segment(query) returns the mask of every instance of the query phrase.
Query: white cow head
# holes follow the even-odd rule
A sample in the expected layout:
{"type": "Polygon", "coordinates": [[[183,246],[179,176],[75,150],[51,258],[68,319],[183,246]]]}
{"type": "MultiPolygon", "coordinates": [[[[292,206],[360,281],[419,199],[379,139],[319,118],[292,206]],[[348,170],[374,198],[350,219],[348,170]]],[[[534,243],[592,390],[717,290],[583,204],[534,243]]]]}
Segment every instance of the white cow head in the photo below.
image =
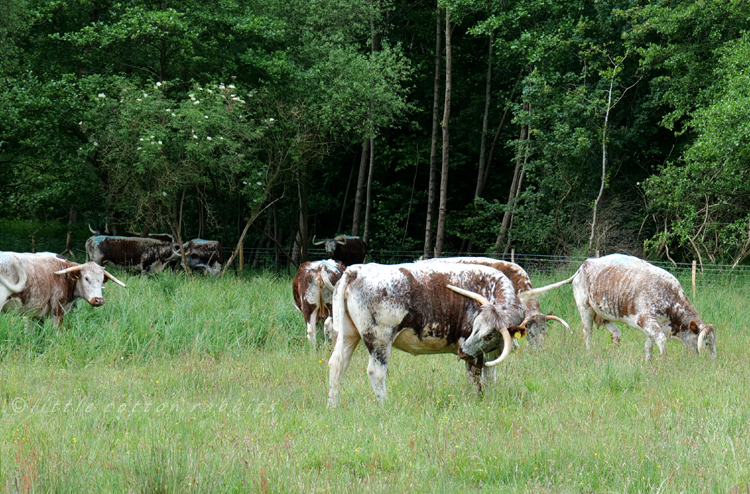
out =
{"type": "Polygon", "coordinates": [[[508,318],[501,309],[479,294],[453,286],[447,285],[449,289],[475,300],[481,305],[479,312],[473,322],[473,327],[471,335],[459,345],[459,355],[465,359],[475,359],[484,354],[496,350],[502,346],[502,353],[498,358],[484,365],[491,366],[497,365],[507,358],[510,353],[512,344],[512,334],[522,336],[527,332],[525,327],[511,325],[508,318]]]}
{"type": "Polygon", "coordinates": [[[102,295],[102,285],[109,279],[121,286],[126,287],[126,285],[106,271],[103,267],[93,262],[89,262],[84,264],[80,264],[55,272],[56,275],[65,275],[69,276],[76,281],[74,295],[77,298],[83,298],[93,306],[98,307],[104,305],[105,301],[102,295]]]}

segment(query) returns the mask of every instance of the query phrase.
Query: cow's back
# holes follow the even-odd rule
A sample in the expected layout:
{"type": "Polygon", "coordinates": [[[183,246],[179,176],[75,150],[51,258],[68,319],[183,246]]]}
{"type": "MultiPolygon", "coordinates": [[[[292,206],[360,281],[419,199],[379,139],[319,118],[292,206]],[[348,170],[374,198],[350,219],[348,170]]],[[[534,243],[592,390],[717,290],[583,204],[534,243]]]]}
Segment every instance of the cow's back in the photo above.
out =
{"type": "Polygon", "coordinates": [[[619,254],[615,254],[604,257],[586,260],[581,267],[579,274],[573,281],[573,288],[576,299],[585,298],[599,315],[610,320],[621,320],[644,313],[665,316],[676,301],[684,299],[684,293],[677,279],[666,271],[638,258],[619,254]]]}
{"type": "Polygon", "coordinates": [[[55,272],[73,266],[74,264],[52,253],[4,253],[11,255],[15,261],[25,270],[27,278],[26,286],[22,291],[10,295],[10,299],[16,301],[16,306],[27,312],[36,312],[47,315],[51,309],[50,304],[55,300],[74,290],[69,284],[66,277],[55,275],[55,272]]]}

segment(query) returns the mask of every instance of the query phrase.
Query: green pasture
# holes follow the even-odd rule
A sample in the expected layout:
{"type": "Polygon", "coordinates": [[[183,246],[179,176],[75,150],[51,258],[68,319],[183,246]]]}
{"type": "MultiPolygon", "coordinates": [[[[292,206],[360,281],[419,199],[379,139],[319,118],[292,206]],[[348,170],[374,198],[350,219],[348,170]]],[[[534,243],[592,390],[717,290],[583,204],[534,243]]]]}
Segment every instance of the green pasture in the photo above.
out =
{"type": "MultiPolygon", "coordinates": [[[[584,493],[746,493],[750,479],[750,433],[747,387],[750,382],[750,359],[746,354],[749,296],[743,283],[700,280],[695,304],[705,320],[717,326],[718,360],[694,357],[677,341],[669,343],[667,357],[644,362],[644,337],[639,331],[624,327],[621,346],[614,347],[605,328],[596,330],[591,353],[585,350],[570,286],[543,296],[542,308],[570,321],[574,334],[552,325],[544,352],[532,352],[526,343],[498,368],[499,378],[480,398],[467,383],[463,365],[452,355],[414,357],[395,351],[387,380],[389,401],[376,402],[366,375],[367,351],[361,344],[344,379],[338,409],[326,409],[329,349],[320,338],[318,351],[312,354],[305,340],[302,317],[292,306],[291,278],[251,272],[218,280],[169,275],[142,278],[116,272],[129,288],[106,285],[106,306],[96,309],[82,305],[68,316],[61,332],[47,323],[28,334],[17,313],[0,315],[0,488],[8,492],[268,492],[391,493],[395,492],[584,493]]],[[[537,287],[571,273],[532,276],[537,287]]]]}

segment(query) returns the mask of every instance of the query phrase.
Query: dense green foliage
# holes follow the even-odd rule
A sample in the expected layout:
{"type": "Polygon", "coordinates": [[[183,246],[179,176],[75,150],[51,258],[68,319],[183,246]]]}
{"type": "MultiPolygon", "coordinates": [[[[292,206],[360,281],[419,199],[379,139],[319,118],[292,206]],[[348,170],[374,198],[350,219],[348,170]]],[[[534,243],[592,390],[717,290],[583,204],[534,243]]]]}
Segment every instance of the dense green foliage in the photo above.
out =
{"type": "Polygon", "coordinates": [[[650,255],[741,262],[750,254],[747,172],[748,35],[750,4],[723,0],[506,1],[448,0],[433,1],[358,0],[229,0],[220,2],[129,0],[0,0],[0,216],[8,219],[82,221],[118,229],[178,231],[186,238],[201,235],[235,243],[247,219],[258,215],[246,246],[263,240],[262,229],[290,251],[297,236],[350,233],[362,142],[375,138],[369,242],[374,249],[421,249],[425,233],[433,92],[436,6],[450,9],[452,18],[453,76],[447,252],[470,244],[475,252],[493,248],[505,210],[514,212],[508,245],[528,253],[575,253],[587,248],[595,199],[602,184],[603,153],[606,149],[604,184],[592,246],[601,251],[641,252],[647,240],[650,255]],[[493,44],[487,146],[492,147],[487,184],[480,198],[475,198],[490,38],[493,44]],[[517,200],[507,201],[517,157],[523,161],[523,180],[517,200]],[[518,140],[523,125],[530,129],[529,139],[518,140]]]}
{"type": "MultiPolygon", "coordinates": [[[[329,348],[321,340],[317,353],[310,352],[301,315],[293,307],[289,278],[247,272],[218,279],[166,275],[147,278],[116,272],[129,287],[107,286],[103,308],[82,305],[68,315],[59,333],[49,321],[28,335],[17,313],[0,313],[0,484],[9,492],[252,492],[456,492],[547,493],[744,492],[750,472],[750,413],[743,390],[750,378],[746,352],[745,284],[698,280],[696,306],[705,320],[717,325],[718,359],[695,357],[676,341],[669,343],[666,358],[643,359],[643,334],[624,326],[621,345],[614,346],[606,329],[595,330],[590,353],[584,346],[570,286],[549,293],[541,300],[542,308],[566,319],[576,331],[572,335],[559,326],[551,327],[544,351],[532,352],[525,341],[497,370],[501,378],[478,399],[467,381],[463,365],[453,355],[415,356],[394,351],[387,381],[389,401],[377,403],[366,374],[367,351],[361,343],[343,380],[340,407],[326,410],[329,348]]],[[[563,278],[570,270],[547,277],[531,276],[536,285],[563,278]]]]}

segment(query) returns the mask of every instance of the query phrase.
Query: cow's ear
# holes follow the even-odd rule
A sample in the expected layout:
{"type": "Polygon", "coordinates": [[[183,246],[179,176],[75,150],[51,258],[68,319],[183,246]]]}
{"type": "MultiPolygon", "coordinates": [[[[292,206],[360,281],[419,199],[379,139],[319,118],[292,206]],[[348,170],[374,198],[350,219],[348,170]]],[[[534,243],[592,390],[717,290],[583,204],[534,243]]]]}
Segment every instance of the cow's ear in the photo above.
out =
{"type": "Polygon", "coordinates": [[[688,323],[688,328],[692,333],[697,334],[699,333],[699,327],[695,320],[691,320],[689,324],[688,323]]]}
{"type": "Polygon", "coordinates": [[[527,331],[525,327],[519,326],[511,325],[507,328],[512,337],[517,338],[521,338],[525,336],[527,331]]]}

